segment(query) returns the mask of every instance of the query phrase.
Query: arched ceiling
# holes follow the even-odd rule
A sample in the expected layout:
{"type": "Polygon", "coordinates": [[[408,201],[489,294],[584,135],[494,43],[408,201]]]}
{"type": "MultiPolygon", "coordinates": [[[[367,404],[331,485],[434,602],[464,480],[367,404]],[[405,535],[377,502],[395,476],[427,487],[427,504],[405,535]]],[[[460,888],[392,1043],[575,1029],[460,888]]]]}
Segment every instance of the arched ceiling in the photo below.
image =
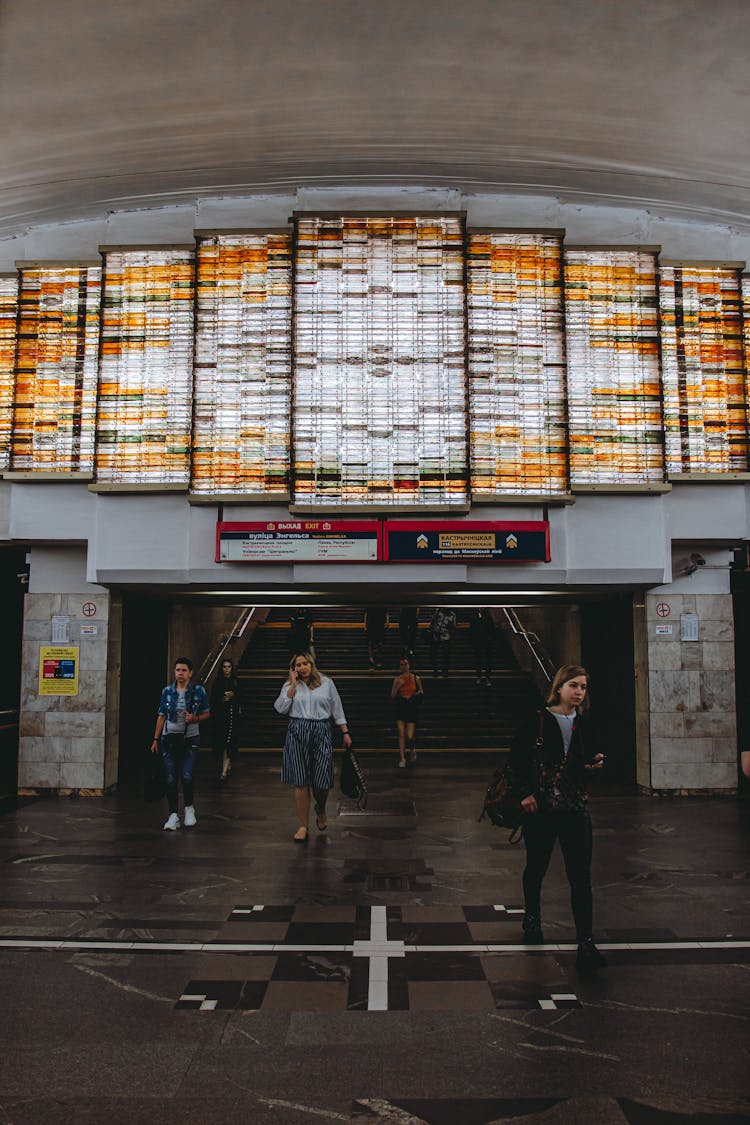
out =
{"type": "Polygon", "coordinates": [[[750,10],[746,0],[331,0],[6,0],[0,4],[0,100],[3,136],[0,165],[0,232],[112,210],[228,193],[286,191],[308,184],[393,182],[452,185],[474,191],[541,192],[590,203],[613,202],[742,226],[750,224],[749,78],[750,10]]]}

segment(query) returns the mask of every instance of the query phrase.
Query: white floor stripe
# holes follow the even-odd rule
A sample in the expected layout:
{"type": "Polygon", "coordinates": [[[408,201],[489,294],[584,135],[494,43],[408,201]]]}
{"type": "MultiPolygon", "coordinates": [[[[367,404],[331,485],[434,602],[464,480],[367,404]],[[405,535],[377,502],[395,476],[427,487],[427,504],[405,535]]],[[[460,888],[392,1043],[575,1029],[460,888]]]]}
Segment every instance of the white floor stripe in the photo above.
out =
{"type": "MultiPolygon", "coordinates": [[[[142,941],[122,941],[87,939],[0,938],[0,949],[43,949],[56,951],[79,950],[105,950],[122,952],[143,951],[159,952],[252,953],[308,952],[319,953],[352,953],[356,956],[371,956],[402,957],[407,953],[486,953],[533,954],[555,952],[573,952],[577,950],[576,943],[548,943],[533,946],[517,943],[501,943],[440,945],[419,944],[407,945],[400,941],[384,939],[355,941],[352,945],[327,945],[238,942],[234,943],[142,941]]],[[[597,942],[598,948],[605,951],[658,951],[701,950],[705,951],[750,949],[750,940],[731,940],[636,942],[597,942]]]]}

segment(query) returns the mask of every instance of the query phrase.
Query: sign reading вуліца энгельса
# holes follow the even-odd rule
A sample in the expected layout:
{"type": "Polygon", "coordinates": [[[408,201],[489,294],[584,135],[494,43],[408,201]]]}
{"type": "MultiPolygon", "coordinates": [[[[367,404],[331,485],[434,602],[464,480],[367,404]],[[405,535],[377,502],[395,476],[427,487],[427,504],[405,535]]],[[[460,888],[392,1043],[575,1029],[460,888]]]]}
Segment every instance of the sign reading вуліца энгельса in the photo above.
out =
{"type": "Polygon", "coordinates": [[[343,521],[321,519],[242,523],[221,522],[217,525],[216,562],[287,562],[335,561],[356,562],[377,561],[381,556],[381,522],[377,520],[343,521]]]}

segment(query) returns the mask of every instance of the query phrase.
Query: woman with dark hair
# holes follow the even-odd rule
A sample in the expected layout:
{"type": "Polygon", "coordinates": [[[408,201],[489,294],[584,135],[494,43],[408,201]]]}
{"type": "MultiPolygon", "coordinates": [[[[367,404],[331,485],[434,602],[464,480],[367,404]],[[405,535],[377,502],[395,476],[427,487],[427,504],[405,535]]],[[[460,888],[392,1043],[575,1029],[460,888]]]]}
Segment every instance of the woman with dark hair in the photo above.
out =
{"type": "Polygon", "coordinates": [[[588,707],[588,671],[580,665],[568,664],[556,671],[548,694],[546,710],[532,713],[516,732],[509,760],[519,792],[523,792],[523,836],[526,852],[523,886],[525,904],[524,939],[527,944],[543,944],[540,901],[542,884],[556,840],[560,843],[569,884],[578,945],[577,968],[585,972],[606,966],[606,961],[593,941],[591,872],[592,836],[590,815],[587,809],[586,773],[603,767],[604,755],[593,750],[589,744],[590,735],[584,717],[588,707]]]}
{"type": "Polygon", "coordinates": [[[239,711],[238,682],[235,676],[233,662],[229,659],[224,659],[211,690],[210,707],[213,730],[212,735],[214,748],[221,756],[220,780],[224,781],[228,779],[232,768],[232,757],[236,754],[238,745],[238,723],[239,711]]]}
{"type": "Polygon", "coordinates": [[[406,768],[406,746],[408,741],[410,754],[408,759],[412,765],[416,762],[415,732],[419,705],[424,695],[421,678],[412,672],[408,652],[404,652],[399,661],[400,674],[394,678],[391,690],[391,697],[394,702],[399,750],[399,768],[406,768]]]}
{"type": "Polygon", "coordinates": [[[333,782],[333,759],[332,722],[341,727],[344,747],[352,746],[347,722],[338,692],[333,681],[320,673],[310,652],[300,652],[291,658],[288,676],[274,705],[276,712],[290,717],[283,752],[281,781],[294,787],[295,803],[299,826],[293,838],[295,842],[304,843],[308,840],[308,822],[311,800],[314,796],[317,828],[321,833],[327,829],[326,801],[333,782]]]}

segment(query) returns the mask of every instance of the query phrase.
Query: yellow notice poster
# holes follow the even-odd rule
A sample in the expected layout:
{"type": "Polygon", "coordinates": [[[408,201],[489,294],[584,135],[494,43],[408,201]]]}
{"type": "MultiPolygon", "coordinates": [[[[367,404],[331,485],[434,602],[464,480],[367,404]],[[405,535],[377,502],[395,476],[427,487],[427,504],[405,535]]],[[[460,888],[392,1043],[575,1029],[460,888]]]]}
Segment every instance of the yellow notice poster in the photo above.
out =
{"type": "Polygon", "coordinates": [[[45,646],[40,648],[39,669],[39,695],[67,695],[74,696],[78,694],[79,646],[45,646]]]}

